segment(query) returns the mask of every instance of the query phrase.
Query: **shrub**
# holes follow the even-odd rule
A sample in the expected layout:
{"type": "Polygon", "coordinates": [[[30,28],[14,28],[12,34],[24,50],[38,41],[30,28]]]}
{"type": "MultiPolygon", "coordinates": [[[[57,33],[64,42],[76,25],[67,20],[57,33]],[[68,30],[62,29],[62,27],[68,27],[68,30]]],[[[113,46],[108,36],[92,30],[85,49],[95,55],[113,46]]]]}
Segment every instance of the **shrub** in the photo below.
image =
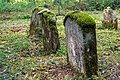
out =
{"type": "Polygon", "coordinates": [[[26,3],[28,2],[24,2],[12,3],[14,4],[10,3],[7,3],[3,2],[5,3],[0,3],[0,13],[7,12],[15,12],[13,11],[18,12],[22,12],[27,10],[31,8],[32,7],[34,7],[34,3],[32,2],[30,2],[26,3]]]}

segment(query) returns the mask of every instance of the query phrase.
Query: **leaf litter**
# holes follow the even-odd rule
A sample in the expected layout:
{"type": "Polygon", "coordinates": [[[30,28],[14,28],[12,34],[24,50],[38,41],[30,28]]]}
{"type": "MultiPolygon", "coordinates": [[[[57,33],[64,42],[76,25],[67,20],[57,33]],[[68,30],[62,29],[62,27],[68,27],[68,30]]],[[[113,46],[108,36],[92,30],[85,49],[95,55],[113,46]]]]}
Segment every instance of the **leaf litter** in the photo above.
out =
{"type": "MultiPolygon", "coordinates": [[[[62,46],[61,50],[58,51],[57,54],[46,55],[46,56],[40,55],[44,52],[37,50],[38,46],[37,44],[32,45],[27,36],[28,36],[29,26],[29,20],[23,20],[19,19],[21,20],[6,20],[3,22],[2,20],[0,23],[0,29],[1,27],[0,34],[1,34],[0,39],[0,79],[12,79],[25,80],[23,79],[29,80],[33,80],[31,79],[38,80],[82,80],[83,77],[73,71],[67,63],[65,46],[65,39],[64,28],[61,20],[59,24],[60,25],[62,25],[62,27],[57,28],[62,32],[59,32],[62,46]],[[13,26],[13,25],[18,26],[20,25],[20,31],[11,31],[13,26]]],[[[120,30],[115,31],[103,30],[97,30],[97,38],[98,52],[99,72],[100,79],[105,79],[109,80],[112,79],[114,80],[120,78],[120,54],[120,36],[119,32],[120,30]]]]}

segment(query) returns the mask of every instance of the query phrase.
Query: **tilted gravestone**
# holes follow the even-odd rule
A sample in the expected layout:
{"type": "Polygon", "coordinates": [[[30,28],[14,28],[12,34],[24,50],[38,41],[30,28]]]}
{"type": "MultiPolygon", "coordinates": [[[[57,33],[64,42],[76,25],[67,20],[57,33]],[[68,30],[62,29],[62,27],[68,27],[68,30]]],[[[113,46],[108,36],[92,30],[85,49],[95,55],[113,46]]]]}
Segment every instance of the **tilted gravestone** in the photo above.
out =
{"type": "Polygon", "coordinates": [[[58,36],[58,32],[56,24],[56,17],[54,13],[52,12],[50,12],[50,10],[42,8],[43,7],[39,7],[37,8],[36,8],[33,10],[31,19],[30,24],[29,36],[33,38],[33,36],[35,40],[34,40],[37,44],[41,44],[39,43],[43,44],[44,48],[44,51],[48,53],[54,53],[59,49],[60,45],[59,39],[58,36]]]}
{"type": "Polygon", "coordinates": [[[102,23],[104,28],[112,29],[116,29],[117,31],[118,25],[118,18],[117,20],[116,15],[114,11],[109,7],[106,7],[108,8],[104,10],[103,13],[103,19],[102,23]]]}
{"type": "Polygon", "coordinates": [[[68,62],[73,68],[75,70],[83,74],[87,77],[91,77],[93,75],[97,75],[98,67],[97,53],[96,42],[96,32],[95,30],[96,24],[92,17],[87,14],[88,13],[82,12],[70,12],[65,16],[64,23],[66,36],[66,40],[67,56],[68,62]]]}

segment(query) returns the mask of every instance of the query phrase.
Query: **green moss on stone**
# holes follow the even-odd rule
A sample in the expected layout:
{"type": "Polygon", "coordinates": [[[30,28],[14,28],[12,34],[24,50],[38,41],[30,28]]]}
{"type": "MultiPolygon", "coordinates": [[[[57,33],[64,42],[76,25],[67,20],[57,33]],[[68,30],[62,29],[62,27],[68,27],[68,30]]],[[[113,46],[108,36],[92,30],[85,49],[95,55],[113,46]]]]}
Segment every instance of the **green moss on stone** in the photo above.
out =
{"type": "Polygon", "coordinates": [[[34,8],[33,12],[36,10],[40,11],[46,9],[43,7],[37,7],[35,8],[34,8]]]}
{"type": "Polygon", "coordinates": [[[72,11],[70,13],[69,11],[65,17],[64,22],[64,26],[65,24],[65,23],[68,17],[69,17],[77,22],[78,25],[82,27],[95,27],[96,24],[94,20],[91,16],[86,13],[81,11],[76,13],[72,11]]]}
{"type": "Polygon", "coordinates": [[[54,17],[54,13],[46,13],[46,12],[42,15],[51,23],[56,23],[56,22],[53,17],[54,17]]]}
{"type": "MultiPolygon", "coordinates": [[[[44,12],[43,15],[43,17],[47,19],[48,22],[46,23],[50,24],[50,28],[56,32],[59,32],[57,31],[56,22],[53,18],[55,13],[53,12],[48,12],[50,13],[44,12]]],[[[46,9],[42,7],[36,7],[38,8],[34,8],[40,11],[46,9]]]]}
{"type": "MultiPolygon", "coordinates": [[[[44,11],[43,16],[48,19],[49,22],[57,22],[53,19],[54,13],[52,12],[48,12],[50,13],[45,12],[44,11]]],[[[43,7],[37,7],[33,10],[37,10],[36,9],[39,11],[46,9],[43,7]]]]}
{"type": "Polygon", "coordinates": [[[46,11],[43,15],[46,17],[50,16],[54,16],[54,13],[53,12],[47,13],[46,11]]]}
{"type": "Polygon", "coordinates": [[[43,7],[38,7],[35,9],[38,9],[40,11],[46,9],[43,7]]]}
{"type": "Polygon", "coordinates": [[[57,28],[54,24],[53,26],[49,27],[57,33],[58,33],[58,32],[57,28]]]}
{"type": "Polygon", "coordinates": [[[54,17],[54,13],[52,12],[48,13],[46,11],[43,15],[47,20],[49,25],[51,26],[49,27],[57,33],[58,31],[57,32],[56,21],[52,18],[54,17]]]}
{"type": "Polygon", "coordinates": [[[49,20],[49,22],[53,23],[51,22],[57,22],[52,18],[54,17],[54,13],[53,12],[47,13],[46,12],[43,14],[44,16],[45,17],[49,20]]]}

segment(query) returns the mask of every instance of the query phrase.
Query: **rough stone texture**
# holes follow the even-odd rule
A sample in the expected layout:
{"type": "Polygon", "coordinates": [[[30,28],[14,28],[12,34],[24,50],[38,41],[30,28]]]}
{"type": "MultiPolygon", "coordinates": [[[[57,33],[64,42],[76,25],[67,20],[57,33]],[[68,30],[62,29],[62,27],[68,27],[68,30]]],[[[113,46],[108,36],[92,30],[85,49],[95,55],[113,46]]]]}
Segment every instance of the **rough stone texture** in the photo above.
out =
{"type": "Polygon", "coordinates": [[[118,19],[116,17],[115,11],[114,13],[113,11],[110,7],[106,7],[108,8],[104,10],[103,15],[104,20],[102,21],[104,29],[105,28],[112,29],[116,29],[117,31],[118,25],[118,19]]]}
{"type": "MultiPolygon", "coordinates": [[[[98,65],[97,56],[96,42],[96,38],[95,25],[93,25],[93,28],[91,25],[87,25],[86,27],[86,25],[80,26],[81,25],[78,21],[77,23],[78,18],[84,18],[84,16],[80,15],[82,14],[80,13],[82,12],[77,13],[73,13],[75,12],[71,13],[72,17],[68,12],[69,16],[66,15],[64,22],[65,27],[66,39],[66,43],[68,63],[72,66],[74,70],[78,71],[78,72],[83,74],[87,77],[91,77],[93,75],[97,75],[98,68],[97,63],[98,65]],[[78,16],[77,19],[74,15],[78,14],[78,16]],[[73,18],[74,17],[76,18],[73,18]]],[[[88,22],[89,23],[93,21],[93,20],[89,21],[88,22]]],[[[81,22],[86,24],[87,22],[81,22]]],[[[89,17],[91,16],[84,14],[89,17]]],[[[91,23],[93,24],[95,23],[91,23]]]]}
{"type": "Polygon", "coordinates": [[[54,53],[59,49],[60,45],[60,44],[58,36],[58,31],[56,25],[56,20],[54,19],[55,17],[53,13],[51,12],[47,13],[49,12],[45,12],[43,8],[36,8],[33,10],[32,17],[30,23],[30,25],[29,36],[33,38],[31,39],[36,39],[34,40],[37,44],[41,44],[39,45],[43,44],[41,45],[44,46],[44,51],[47,53],[54,53]],[[40,14],[37,13],[40,12],[40,14]]]}
{"type": "Polygon", "coordinates": [[[60,44],[58,36],[58,33],[56,25],[56,21],[54,22],[48,21],[48,19],[47,18],[43,18],[44,30],[44,35],[43,33],[44,38],[43,43],[44,43],[44,47],[45,51],[49,53],[53,53],[54,51],[54,53],[60,48],[60,44]]]}
{"type": "MultiPolygon", "coordinates": [[[[31,16],[30,24],[29,37],[31,40],[31,41],[36,43],[36,45],[38,45],[40,50],[43,50],[43,30],[42,25],[43,27],[42,20],[42,16],[40,15],[38,15],[39,9],[37,8],[35,8],[32,13],[32,18],[31,16]]],[[[31,43],[31,45],[32,45],[32,44],[31,43]]]]}
{"type": "Polygon", "coordinates": [[[42,35],[42,33],[41,33],[42,32],[42,27],[41,26],[42,26],[42,20],[41,19],[42,19],[42,16],[41,17],[37,14],[39,11],[38,9],[34,9],[32,13],[31,21],[30,21],[30,31],[29,32],[31,33],[29,34],[31,37],[32,35],[36,35],[38,37],[39,35],[42,35]],[[40,34],[37,33],[40,32],[40,34]],[[40,31],[41,30],[41,31],[40,31]]]}

